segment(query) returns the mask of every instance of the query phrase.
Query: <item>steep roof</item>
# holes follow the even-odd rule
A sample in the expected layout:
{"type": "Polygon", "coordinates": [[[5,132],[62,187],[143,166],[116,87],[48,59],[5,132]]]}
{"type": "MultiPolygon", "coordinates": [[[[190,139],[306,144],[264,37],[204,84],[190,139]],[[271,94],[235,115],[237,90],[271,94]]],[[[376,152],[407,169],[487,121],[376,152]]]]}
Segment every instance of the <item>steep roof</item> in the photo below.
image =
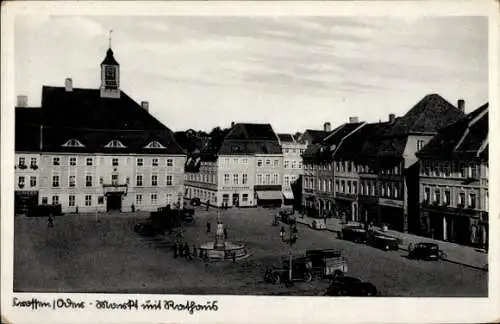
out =
{"type": "Polygon", "coordinates": [[[331,147],[333,145],[338,146],[340,142],[344,137],[348,135],[354,131],[364,123],[346,123],[338,127],[328,134],[321,142],[324,145],[330,146],[331,147]]]}
{"type": "Polygon", "coordinates": [[[379,155],[379,152],[385,136],[392,129],[393,124],[387,122],[382,123],[369,123],[365,124],[349,136],[345,138],[335,152],[335,159],[345,159],[356,160],[357,158],[371,156],[375,157],[379,155]]]}
{"type": "Polygon", "coordinates": [[[278,137],[280,142],[285,143],[294,143],[295,141],[293,135],[289,134],[285,134],[281,133],[282,134],[277,134],[278,137]]]}
{"type": "Polygon", "coordinates": [[[307,129],[302,136],[302,138],[306,137],[310,137],[311,138],[311,142],[308,144],[314,144],[319,142],[323,140],[329,133],[329,132],[321,130],[317,130],[307,129]]]}
{"type": "Polygon", "coordinates": [[[75,151],[96,152],[170,154],[186,154],[176,141],[171,130],[156,119],[125,93],[121,91],[120,98],[102,98],[99,89],[89,89],[75,88],[67,92],[64,87],[57,87],[43,86],[42,91],[42,111],[41,115],[43,123],[43,150],[77,152],[75,151]],[[75,139],[81,142],[86,148],[66,147],[60,146],[70,139],[75,139]],[[102,147],[115,138],[121,141],[125,148],[115,148],[111,149],[102,147]],[[143,148],[154,140],[166,148],[152,149],[143,148]]]}
{"type": "Polygon", "coordinates": [[[111,48],[109,48],[106,53],[106,57],[105,58],[102,62],[101,64],[104,65],[119,65],[119,64],[114,57],[114,56],[113,52],[111,48]]]}
{"type": "Polygon", "coordinates": [[[40,130],[42,109],[38,108],[16,107],[15,110],[15,151],[33,151],[35,152],[40,150],[40,130]]]}
{"type": "Polygon", "coordinates": [[[429,94],[422,99],[402,117],[397,119],[389,135],[392,136],[405,135],[413,133],[436,133],[441,129],[455,122],[465,116],[463,112],[451,104],[439,95],[437,94],[429,94]]]}
{"type": "Polygon", "coordinates": [[[471,112],[465,117],[443,129],[427,143],[428,144],[416,155],[421,158],[451,158],[456,156],[463,157],[479,157],[488,159],[488,147],[487,143],[489,126],[488,121],[488,103],[471,112]]]}
{"type": "Polygon", "coordinates": [[[270,124],[238,123],[232,127],[228,134],[226,135],[218,152],[219,155],[244,154],[281,154],[282,150],[276,134],[270,124]]]}

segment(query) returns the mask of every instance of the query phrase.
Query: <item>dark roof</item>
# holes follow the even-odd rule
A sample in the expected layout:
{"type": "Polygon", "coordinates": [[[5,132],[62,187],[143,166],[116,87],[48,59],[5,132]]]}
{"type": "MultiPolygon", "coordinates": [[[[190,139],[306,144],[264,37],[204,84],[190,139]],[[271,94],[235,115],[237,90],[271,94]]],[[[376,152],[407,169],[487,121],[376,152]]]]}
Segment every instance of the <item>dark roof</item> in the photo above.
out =
{"type": "Polygon", "coordinates": [[[390,131],[393,124],[387,122],[382,123],[373,123],[365,124],[355,132],[344,139],[338,148],[335,153],[335,159],[344,159],[355,160],[359,158],[364,158],[368,156],[374,157],[379,155],[380,148],[383,144],[384,138],[389,131],[390,131]]]}
{"type": "Polygon", "coordinates": [[[433,137],[421,151],[417,153],[417,156],[423,158],[451,158],[455,156],[464,157],[479,157],[488,159],[488,144],[482,152],[479,152],[482,145],[484,144],[488,137],[489,124],[488,123],[488,104],[485,104],[472,112],[462,119],[443,129],[434,137],[433,137]]]}
{"type": "Polygon", "coordinates": [[[40,126],[42,109],[38,108],[34,108],[16,107],[15,112],[15,151],[40,151],[40,126]]]}
{"type": "Polygon", "coordinates": [[[307,129],[302,136],[303,137],[309,137],[311,140],[309,144],[314,144],[319,142],[325,138],[329,133],[329,132],[321,130],[315,130],[307,129]]]}
{"type": "Polygon", "coordinates": [[[389,135],[394,136],[401,135],[405,135],[413,133],[436,133],[441,129],[455,122],[465,116],[463,112],[448,102],[438,94],[429,94],[422,99],[402,117],[397,119],[389,135]]]}
{"type": "Polygon", "coordinates": [[[282,150],[276,134],[270,124],[261,124],[239,123],[234,125],[225,137],[218,152],[219,155],[244,154],[281,154],[282,150]]]}
{"type": "Polygon", "coordinates": [[[228,134],[226,135],[225,140],[263,140],[278,141],[277,135],[272,128],[271,124],[264,124],[242,123],[238,123],[233,126],[228,134]]]}
{"type": "Polygon", "coordinates": [[[119,64],[114,57],[114,56],[113,52],[111,48],[109,48],[106,53],[106,57],[105,58],[102,62],[101,65],[119,65],[119,64]]]}
{"type": "Polygon", "coordinates": [[[101,98],[99,89],[87,89],[75,88],[71,91],[65,91],[65,87],[57,87],[43,86],[42,91],[42,105],[39,117],[43,125],[43,149],[51,151],[136,153],[186,154],[175,140],[172,131],[165,126],[145,110],[125,93],[121,91],[120,98],[101,98]],[[60,146],[71,139],[76,139],[86,146],[85,148],[65,147],[60,146]],[[116,148],[110,149],[102,147],[114,139],[120,140],[127,148],[116,148]],[[146,149],[142,148],[154,140],[166,147],[166,149],[146,149]]]}
{"type": "Polygon", "coordinates": [[[278,138],[279,138],[280,142],[293,143],[295,142],[293,135],[289,134],[277,134],[278,138]]]}
{"type": "Polygon", "coordinates": [[[338,146],[340,142],[344,137],[348,135],[362,125],[364,123],[347,123],[338,127],[328,134],[321,142],[323,145],[327,145],[331,147],[333,145],[338,146]]]}

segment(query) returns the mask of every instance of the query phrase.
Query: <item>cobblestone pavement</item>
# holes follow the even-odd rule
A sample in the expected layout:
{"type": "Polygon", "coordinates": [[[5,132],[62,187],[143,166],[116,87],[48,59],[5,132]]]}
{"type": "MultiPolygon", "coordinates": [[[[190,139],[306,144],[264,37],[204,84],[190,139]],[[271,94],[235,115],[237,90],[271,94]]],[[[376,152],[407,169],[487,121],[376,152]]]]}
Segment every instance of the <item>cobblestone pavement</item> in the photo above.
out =
{"type": "MultiPolygon", "coordinates": [[[[277,263],[288,254],[289,248],[279,238],[280,227],[272,227],[272,211],[263,209],[234,209],[221,212],[221,216],[228,231],[228,241],[245,243],[251,255],[246,259],[237,262],[209,263],[197,260],[174,259],[172,246],[174,238],[168,235],[149,238],[140,236],[133,231],[133,224],[148,217],[146,213],[126,214],[99,214],[97,223],[95,215],[68,215],[55,218],[55,228],[47,228],[47,218],[30,218],[22,216],[15,217],[14,286],[15,291],[135,293],[293,295],[321,295],[329,283],[323,279],[307,283],[298,283],[290,287],[263,283],[264,267],[277,263]]],[[[349,274],[371,282],[386,296],[487,296],[487,272],[448,262],[431,262],[408,260],[404,251],[385,252],[365,245],[339,240],[329,231],[314,231],[301,224],[299,228],[299,240],[293,247],[293,255],[303,255],[306,249],[317,248],[332,248],[341,249],[349,264],[349,274]]],[[[206,233],[206,221],[210,221],[215,229],[216,213],[212,207],[208,212],[202,209],[196,209],[195,224],[185,228],[184,238],[191,245],[213,241],[213,233],[206,233]]]]}

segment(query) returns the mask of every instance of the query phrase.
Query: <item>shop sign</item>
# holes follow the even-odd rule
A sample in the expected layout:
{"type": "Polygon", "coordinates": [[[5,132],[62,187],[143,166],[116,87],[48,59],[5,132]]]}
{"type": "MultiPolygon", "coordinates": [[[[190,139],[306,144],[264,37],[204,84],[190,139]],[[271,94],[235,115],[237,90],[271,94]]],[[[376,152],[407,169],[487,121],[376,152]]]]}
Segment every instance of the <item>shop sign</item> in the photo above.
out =
{"type": "Polygon", "coordinates": [[[379,205],[402,208],[404,207],[403,202],[404,201],[393,200],[381,198],[379,198],[379,205]]]}

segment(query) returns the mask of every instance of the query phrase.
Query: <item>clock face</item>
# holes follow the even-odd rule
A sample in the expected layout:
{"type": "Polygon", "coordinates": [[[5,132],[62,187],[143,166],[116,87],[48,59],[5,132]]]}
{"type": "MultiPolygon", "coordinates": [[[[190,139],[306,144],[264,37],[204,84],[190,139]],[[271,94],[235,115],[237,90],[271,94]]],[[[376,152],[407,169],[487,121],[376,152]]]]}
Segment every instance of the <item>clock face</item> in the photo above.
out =
{"type": "Polygon", "coordinates": [[[116,72],[114,67],[110,66],[106,66],[105,69],[105,79],[108,80],[114,80],[116,76],[116,72]]]}

